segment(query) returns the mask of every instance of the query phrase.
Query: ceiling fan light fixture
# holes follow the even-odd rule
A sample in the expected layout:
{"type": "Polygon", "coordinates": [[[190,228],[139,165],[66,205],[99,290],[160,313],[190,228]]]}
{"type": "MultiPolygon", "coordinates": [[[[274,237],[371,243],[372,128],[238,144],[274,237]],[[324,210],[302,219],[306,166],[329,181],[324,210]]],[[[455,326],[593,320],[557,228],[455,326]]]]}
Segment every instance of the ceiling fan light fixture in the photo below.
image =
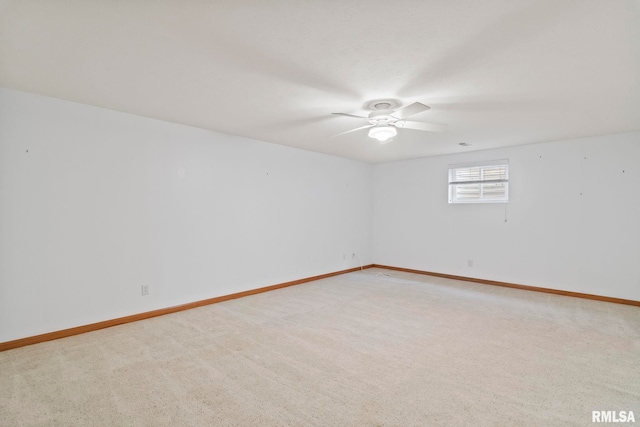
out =
{"type": "Polygon", "coordinates": [[[395,127],[387,125],[380,125],[371,128],[368,133],[368,136],[379,141],[381,144],[389,142],[391,138],[397,135],[397,131],[395,127]]]}

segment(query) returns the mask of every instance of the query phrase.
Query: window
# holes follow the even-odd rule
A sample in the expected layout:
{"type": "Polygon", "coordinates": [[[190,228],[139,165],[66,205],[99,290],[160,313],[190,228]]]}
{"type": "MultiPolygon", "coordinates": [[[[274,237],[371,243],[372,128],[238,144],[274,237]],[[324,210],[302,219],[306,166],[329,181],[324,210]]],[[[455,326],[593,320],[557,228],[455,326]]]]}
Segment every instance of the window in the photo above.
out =
{"type": "Polygon", "coordinates": [[[449,165],[449,203],[504,203],[508,202],[508,189],[509,167],[508,159],[504,159],[495,161],[449,165]]]}

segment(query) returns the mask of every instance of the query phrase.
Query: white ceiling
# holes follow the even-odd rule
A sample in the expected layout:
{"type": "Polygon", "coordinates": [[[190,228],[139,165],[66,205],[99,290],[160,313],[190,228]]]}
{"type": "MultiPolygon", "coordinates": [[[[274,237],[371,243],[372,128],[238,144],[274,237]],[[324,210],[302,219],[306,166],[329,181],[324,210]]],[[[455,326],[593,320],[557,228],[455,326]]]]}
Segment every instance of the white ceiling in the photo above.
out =
{"type": "Polygon", "coordinates": [[[596,135],[640,130],[640,1],[636,0],[367,0],[217,0],[213,1],[89,0],[0,0],[0,86],[26,91],[140,115],[374,163],[402,159],[596,135]],[[364,104],[380,97],[398,100],[404,105],[418,101],[432,108],[410,119],[448,125],[447,132],[435,133],[401,129],[392,143],[381,145],[361,131],[332,139],[331,135],[366,124],[358,119],[331,115],[332,111],[366,115],[364,104]]]}

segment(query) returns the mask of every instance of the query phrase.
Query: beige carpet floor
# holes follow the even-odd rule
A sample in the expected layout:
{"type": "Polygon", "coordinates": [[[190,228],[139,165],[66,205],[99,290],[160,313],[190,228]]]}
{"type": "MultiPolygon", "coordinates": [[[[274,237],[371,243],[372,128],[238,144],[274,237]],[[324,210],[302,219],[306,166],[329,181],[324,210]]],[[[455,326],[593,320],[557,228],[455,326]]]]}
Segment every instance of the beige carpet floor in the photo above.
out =
{"type": "Polygon", "coordinates": [[[530,426],[591,425],[591,410],[633,410],[640,426],[640,308],[376,269],[371,269],[86,334],[0,353],[0,425],[5,426],[530,426]]]}

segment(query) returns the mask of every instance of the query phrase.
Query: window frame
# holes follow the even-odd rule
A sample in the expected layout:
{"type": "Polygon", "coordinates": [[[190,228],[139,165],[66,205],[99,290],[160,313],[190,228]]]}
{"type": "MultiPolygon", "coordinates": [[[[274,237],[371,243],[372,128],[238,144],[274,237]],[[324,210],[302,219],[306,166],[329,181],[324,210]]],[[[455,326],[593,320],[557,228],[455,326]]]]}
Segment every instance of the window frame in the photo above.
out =
{"type": "Polygon", "coordinates": [[[466,163],[452,164],[448,165],[448,204],[467,204],[490,203],[509,203],[509,159],[498,159],[496,160],[466,163]],[[484,190],[488,184],[502,184],[504,187],[504,196],[498,198],[484,197],[484,190]],[[472,186],[478,186],[478,190],[479,194],[477,198],[471,198],[465,199],[459,197],[457,191],[461,185],[472,186]],[[498,168],[504,168],[503,178],[485,179],[485,172],[490,169],[495,169],[498,168]],[[462,180],[456,179],[457,171],[466,170],[466,176],[478,175],[476,179],[472,179],[462,180]],[[473,171],[473,169],[479,169],[479,171],[473,171]]]}

